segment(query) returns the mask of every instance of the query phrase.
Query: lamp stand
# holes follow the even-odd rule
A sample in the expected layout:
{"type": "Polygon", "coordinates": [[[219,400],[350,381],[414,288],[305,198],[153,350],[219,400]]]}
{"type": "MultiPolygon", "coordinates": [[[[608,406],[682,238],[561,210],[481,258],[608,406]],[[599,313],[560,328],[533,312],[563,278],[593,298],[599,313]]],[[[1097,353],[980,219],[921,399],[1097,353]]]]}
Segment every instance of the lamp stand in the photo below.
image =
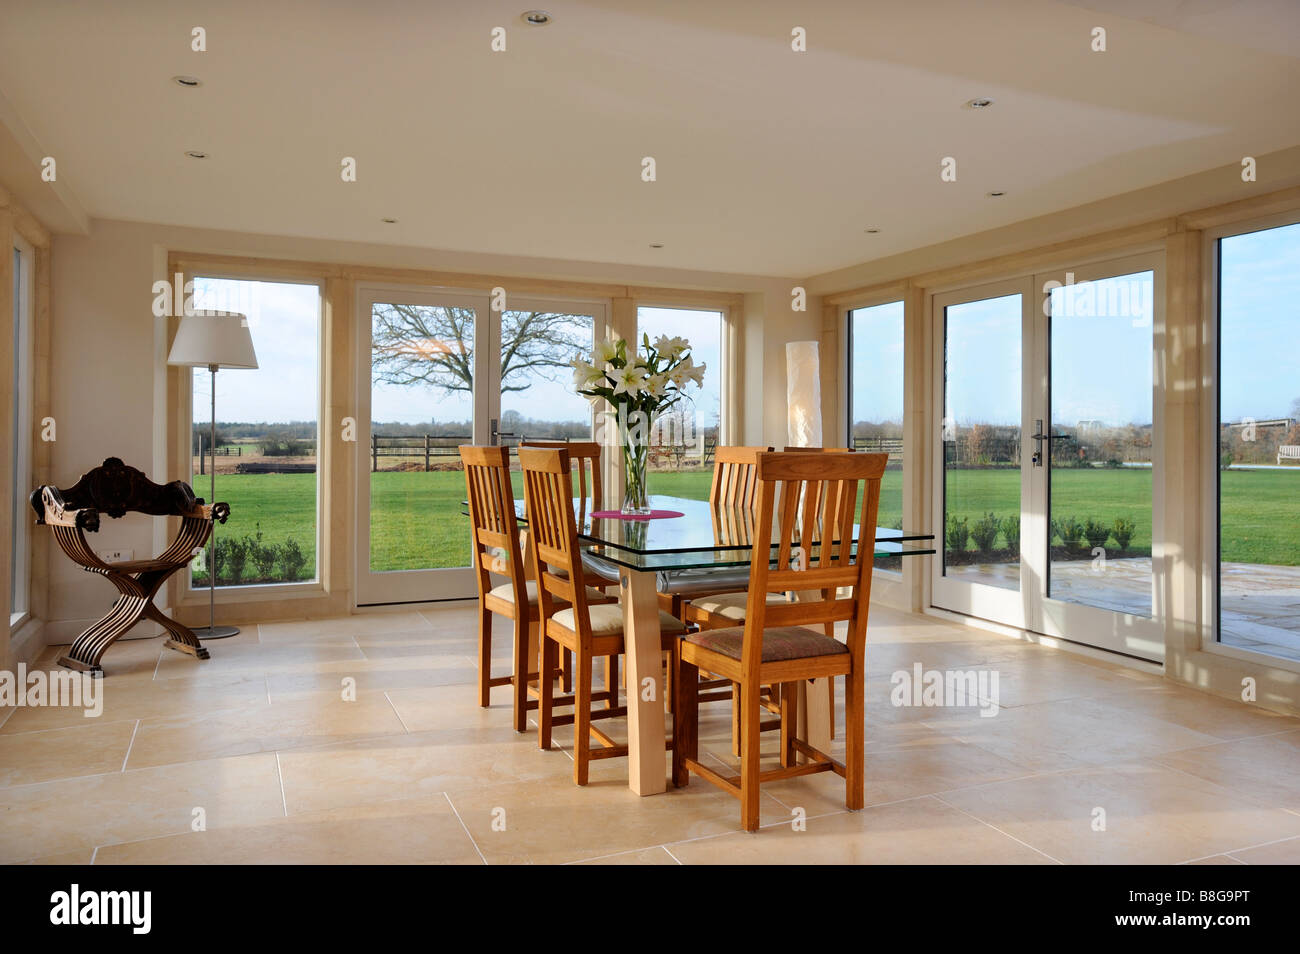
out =
{"type": "MultiPolygon", "coordinates": [[[[209,575],[210,603],[210,623],[208,627],[193,629],[195,636],[201,640],[227,638],[240,633],[239,628],[231,626],[215,626],[215,588],[217,568],[215,556],[216,530],[217,523],[213,521],[210,543],[209,575]]],[[[211,456],[209,505],[215,504],[215,440],[216,434],[215,411],[215,384],[218,365],[209,365],[211,380],[210,394],[211,402],[210,454],[211,456]]]]}

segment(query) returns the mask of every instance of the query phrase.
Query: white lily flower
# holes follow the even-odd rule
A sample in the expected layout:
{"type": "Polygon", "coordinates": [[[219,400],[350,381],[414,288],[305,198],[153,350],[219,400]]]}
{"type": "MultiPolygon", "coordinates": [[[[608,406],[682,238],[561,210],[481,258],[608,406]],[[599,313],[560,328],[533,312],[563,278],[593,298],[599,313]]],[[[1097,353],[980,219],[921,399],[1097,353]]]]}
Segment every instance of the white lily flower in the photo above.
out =
{"type": "Polygon", "coordinates": [[[691,370],[694,366],[693,359],[688,355],[675,367],[669,373],[669,379],[678,389],[683,388],[687,381],[691,370]]]}
{"type": "Polygon", "coordinates": [[[668,381],[667,375],[661,374],[655,374],[648,377],[645,382],[644,390],[652,396],[659,399],[665,395],[668,381]]]}
{"type": "Polygon", "coordinates": [[[609,363],[613,361],[617,354],[617,348],[618,342],[606,339],[597,342],[593,352],[593,364],[599,367],[609,363]]]}
{"type": "Polygon", "coordinates": [[[707,366],[704,362],[698,365],[694,365],[688,370],[687,377],[697,385],[702,387],[705,371],[707,366]]]}
{"type": "Polygon", "coordinates": [[[655,339],[654,347],[660,354],[672,359],[689,349],[690,345],[687,339],[678,336],[670,337],[662,334],[655,339]]]}
{"type": "Polygon", "coordinates": [[[616,370],[613,375],[615,383],[614,394],[626,394],[632,397],[638,397],[642,392],[646,376],[643,369],[633,366],[630,366],[616,370]]]}

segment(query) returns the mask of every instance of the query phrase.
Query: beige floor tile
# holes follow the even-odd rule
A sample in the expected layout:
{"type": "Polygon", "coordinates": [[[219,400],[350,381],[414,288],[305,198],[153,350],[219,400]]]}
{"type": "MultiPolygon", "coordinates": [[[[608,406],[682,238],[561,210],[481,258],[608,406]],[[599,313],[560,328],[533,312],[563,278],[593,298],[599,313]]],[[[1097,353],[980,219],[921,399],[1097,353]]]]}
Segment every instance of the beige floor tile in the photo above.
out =
{"type": "Polygon", "coordinates": [[[211,760],[24,786],[3,792],[4,811],[0,811],[0,860],[7,863],[78,852],[88,855],[99,845],[189,831],[196,817],[194,808],[202,808],[208,829],[248,823],[285,814],[274,754],[267,754],[230,759],[211,760]]]}
{"type": "Polygon", "coordinates": [[[1300,730],[1278,734],[1232,741],[1169,753],[1159,758],[1158,762],[1233,790],[1251,798],[1294,811],[1300,811],[1300,730]]]}
{"type": "MultiPolygon", "coordinates": [[[[451,655],[419,659],[401,656],[376,659],[361,658],[324,662],[298,671],[266,673],[267,687],[273,702],[304,700],[319,697],[339,698],[345,678],[353,680],[359,699],[389,690],[424,689],[441,686],[464,686],[467,694],[473,694],[475,666],[472,659],[451,655]]],[[[508,690],[503,687],[494,690],[494,698],[504,702],[508,697],[508,690]]]]}
{"type": "Polygon", "coordinates": [[[361,661],[365,658],[353,639],[349,638],[345,641],[292,644],[251,644],[211,647],[211,658],[202,661],[179,653],[168,653],[160,659],[156,679],[185,679],[198,683],[214,684],[233,672],[274,673],[281,674],[311,672],[330,665],[348,661],[361,661]]]}
{"type": "Polygon", "coordinates": [[[620,865],[633,866],[656,865],[678,865],[679,863],[664,847],[660,846],[591,859],[572,863],[579,865],[620,865]]]}
{"type": "Polygon", "coordinates": [[[387,801],[306,815],[268,819],[234,829],[217,829],[166,836],[103,847],[98,851],[95,864],[324,864],[337,865],[380,864],[480,864],[484,863],[447,800],[440,795],[426,798],[387,801]]]}
{"type": "Polygon", "coordinates": [[[1156,765],[1130,763],[1053,773],[945,793],[942,799],[1064,862],[1095,864],[1133,863],[1164,864],[1186,861],[1300,833],[1300,817],[1244,798],[1220,786],[1156,765]],[[1104,810],[1105,831],[1092,830],[1097,809],[1104,810]]]}
{"type": "Polygon", "coordinates": [[[134,720],[114,722],[83,718],[83,724],[40,731],[0,735],[0,788],[82,776],[121,771],[137,724],[134,720]]]}
{"type": "MultiPolygon", "coordinates": [[[[735,799],[711,786],[693,785],[686,789],[669,788],[666,794],[646,797],[636,795],[627,787],[625,766],[613,767],[613,761],[593,764],[591,785],[576,787],[568,773],[549,779],[484,787],[450,796],[461,817],[489,863],[561,863],[656,846],[674,840],[734,831],[739,828],[739,806],[735,799]],[[493,830],[494,821],[504,818],[505,830],[493,830]]],[[[538,753],[539,757],[560,760],[567,769],[570,763],[561,753],[538,753]]],[[[770,799],[764,805],[781,810],[770,799]]]]}
{"type": "Polygon", "coordinates": [[[1080,698],[1001,709],[996,717],[954,716],[955,710],[929,710],[940,714],[925,723],[952,736],[1033,771],[1044,772],[1155,756],[1212,742],[1213,737],[1153,717],[1132,713],[1098,699],[1080,698]]]}
{"type": "Polygon", "coordinates": [[[572,762],[560,752],[541,752],[533,735],[517,735],[509,726],[479,729],[450,727],[325,746],[280,751],[279,755],[286,801],[290,815],[391,798],[421,796],[445,791],[453,796],[489,785],[533,781],[571,781],[572,762]]]}
{"type": "Polygon", "coordinates": [[[264,702],[248,708],[142,720],[126,767],[132,768],[241,755],[375,736],[402,734],[405,730],[387,698],[369,698],[347,703],[338,698],[291,701],[269,705],[264,702]]]}
{"type": "Polygon", "coordinates": [[[1216,855],[1188,862],[1189,865],[1198,866],[1240,866],[1246,863],[1237,860],[1229,855],[1216,855]]]}
{"type": "Polygon", "coordinates": [[[33,865],[67,866],[74,865],[88,865],[92,863],[93,851],[80,850],[33,858],[23,863],[33,865]]]}
{"type": "Polygon", "coordinates": [[[1293,866],[1300,865],[1300,836],[1264,845],[1230,851],[1229,855],[1235,862],[1253,865],[1284,865],[1293,866]]]}
{"type": "Polygon", "coordinates": [[[934,864],[957,865],[994,864],[1050,864],[1051,859],[934,798],[926,797],[806,819],[806,830],[796,830],[793,821],[772,825],[752,834],[736,833],[722,837],[667,844],[668,851],[684,864],[934,864]]]}
{"type": "MultiPolygon", "coordinates": [[[[96,691],[102,694],[102,713],[98,718],[106,722],[112,722],[245,707],[251,704],[265,704],[267,700],[266,680],[262,675],[253,673],[228,673],[221,678],[196,684],[188,680],[149,680],[139,683],[117,678],[101,679],[96,691]]],[[[87,723],[83,708],[59,707],[19,708],[0,730],[0,734],[75,726],[87,723]]]]}
{"type": "Polygon", "coordinates": [[[345,637],[361,634],[370,635],[384,633],[426,631],[431,629],[429,621],[417,611],[406,610],[397,612],[367,612],[341,617],[267,622],[258,624],[258,633],[263,643],[276,643],[293,644],[340,636],[345,637]]]}
{"type": "Polygon", "coordinates": [[[1185,727],[1218,739],[1227,740],[1275,733],[1291,728],[1300,728],[1300,720],[1261,708],[1225,699],[1189,688],[1164,683],[1102,694],[1098,697],[1111,706],[1185,727]]]}

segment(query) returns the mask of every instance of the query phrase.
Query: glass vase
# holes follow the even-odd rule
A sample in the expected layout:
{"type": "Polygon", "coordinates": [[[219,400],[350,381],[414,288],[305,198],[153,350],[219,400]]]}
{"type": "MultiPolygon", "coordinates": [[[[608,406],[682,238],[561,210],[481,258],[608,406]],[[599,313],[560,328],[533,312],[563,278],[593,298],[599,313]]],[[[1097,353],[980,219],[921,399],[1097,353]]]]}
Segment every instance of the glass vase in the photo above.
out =
{"type": "Polygon", "coordinates": [[[652,420],[652,412],[622,402],[618,407],[619,440],[623,456],[623,502],[620,509],[622,514],[629,516],[646,516],[650,511],[646,481],[652,420]]]}

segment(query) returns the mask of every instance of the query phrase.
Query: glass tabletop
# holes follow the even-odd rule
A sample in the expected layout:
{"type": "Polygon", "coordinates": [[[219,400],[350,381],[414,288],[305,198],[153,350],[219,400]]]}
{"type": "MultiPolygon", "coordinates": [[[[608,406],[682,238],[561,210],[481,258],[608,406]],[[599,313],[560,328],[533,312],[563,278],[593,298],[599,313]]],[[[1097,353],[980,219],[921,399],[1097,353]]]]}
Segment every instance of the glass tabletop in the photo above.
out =
{"type": "MultiPolygon", "coordinates": [[[[742,508],[715,508],[707,501],[652,494],[649,501],[652,509],[679,512],[683,516],[640,520],[590,517],[582,500],[574,499],[575,513],[579,518],[578,535],[587,555],[622,566],[640,570],[676,570],[744,567],[751,563],[754,515],[742,508]]],[[[932,554],[936,551],[926,545],[934,536],[877,526],[875,537],[875,557],[895,557],[932,554]]],[[[516,513],[526,523],[524,501],[516,501],[516,513]]],[[[855,541],[859,528],[855,525],[853,531],[855,541]]]]}

